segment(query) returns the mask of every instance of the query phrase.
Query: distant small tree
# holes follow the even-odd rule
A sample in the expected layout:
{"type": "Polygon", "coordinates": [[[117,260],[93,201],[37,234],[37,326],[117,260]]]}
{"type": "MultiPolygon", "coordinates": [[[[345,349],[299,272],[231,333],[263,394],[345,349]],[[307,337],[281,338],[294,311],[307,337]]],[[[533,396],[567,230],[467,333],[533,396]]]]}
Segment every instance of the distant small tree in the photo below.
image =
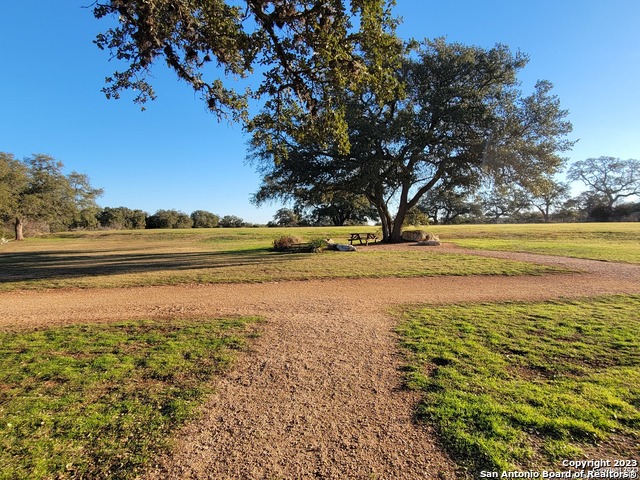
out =
{"type": "Polygon", "coordinates": [[[12,154],[0,152],[0,216],[4,220],[10,220],[15,221],[15,236],[18,241],[23,239],[23,214],[26,210],[26,206],[20,204],[22,193],[27,190],[29,182],[28,170],[26,165],[15,158],[12,154]]]}
{"type": "Polygon", "coordinates": [[[341,191],[334,192],[306,192],[304,196],[300,194],[296,206],[301,210],[310,209],[307,223],[314,225],[333,225],[338,226],[363,224],[370,220],[378,220],[378,215],[377,211],[370,203],[365,196],[341,191]]]}
{"type": "Polygon", "coordinates": [[[219,225],[224,228],[237,228],[242,227],[246,224],[242,218],[232,215],[226,215],[220,219],[219,225]]]}
{"type": "Polygon", "coordinates": [[[193,227],[193,222],[189,215],[185,214],[187,213],[180,212],[177,220],[174,227],[172,228],[184,229],[193,227]]]}
{"type": "Polygon", "coordinates": [[[414,207],[407,212],[405,216],[404,223],[405,226],[414,226],[429,225],[429,216],[427,215],[417,207],[414,207]]]}
{"type": "Polygon", "coordinates": [[[287,208],[280,208],[275,214],[273,218],[274,223],[278,226],[283,227],[294,227],[299,225],[300,221],[300,217],[294,210],[287,208]]]}
{"type": "Polygon", "coordinates": [[[146,229],[146,220],[148,216],[147,212],[139,209],[131,210],[128,220],[129,228],[134,229],[146,229]]]}
{"type": "Polygon", "coordinates": [[[575,198],[569,198],[560,205],[553,214],[553,220],[561,222],[577,222],[586,220],[586,215],[580,197],[575,198]]]}
{"type": "Polygon", "coordinates": [[[475,205],[471,200],[468,190],[457,188],[447,188],[440,185],[425,195],[417,207],[429,217],[432,219],[434,224],[447,224],[459,222],[461,218],[470,214],[474,211],[475,205]]]}
{"type": "Polygon", "coordinates": [[[74,216],[73,221],[70,225],[72,229],[83,229],[92,230],[98,228],[100,225],[99,221],[97,217],[100,211],[98,206],[91,208],[85,208],[77,212],[74,216]]]}
{"type": "Polygon", "coordinates": [[[640,202],[626,202],[615,207],[613,212],[612,219],[616,221],[640,221],[640,202]]]}
{"type": "Polygon", "coordinates": [[[126,207],[116,207],[114,208],[106,207],[97,213],[97,218],[101,227],[112,229],[142,229],[146,228],[147,213],[141,210],[132,210],[126,207]]]}
{"type": "Polygon", "coordinates": [[[193,228],[215,228],[219,226],[219,222],[220,220],[218,216],[208,211],[202,210],[197,210],[192,212],[190,217],[193,222],[193,228]]]}
{"type": "Polygon", "coordinates": [[[479,200],[482,205],[484,216],[493,223],[498,223],[502,218],[509,217],[520,212],[520,211],[529,207],[529,201],[525,191],[518,187],[513,185],[499,184],[493,184],[479,194],[479,200]]]}
{"type": "Polygon", "coordinates": [[[569,195],[570,188],[567,184],[556,181],[552,178],[548,176],[540,179],[528,188],[528,194],[530,203],[542,214],[544,222],[549,223],[553,209],[559,207],[562,203],[569,195]]]}
{"type": "Polygon", "coordinates": [[[154,214],[147,218],[147,228],[153,229],[156,228],[191,228],[193,223],[190,217],[186,213],[175,210],[159,210],[154,214]]]}
{"type": "Polygon", "coordinates": [[[599,203],[590,209],[589,213],[588,220],[596,222],[608,222],[612,220],[613,209],[604,203],[599,203]]]}
{"type": "Polygon", "coordinates": [[[121,230],[126,228],[126,210],[129,210],[124,207],[110,208],[112,207],[105,207],[97,214],[97,218],[99,222],[101,227],[111,229],[121,230]]]}

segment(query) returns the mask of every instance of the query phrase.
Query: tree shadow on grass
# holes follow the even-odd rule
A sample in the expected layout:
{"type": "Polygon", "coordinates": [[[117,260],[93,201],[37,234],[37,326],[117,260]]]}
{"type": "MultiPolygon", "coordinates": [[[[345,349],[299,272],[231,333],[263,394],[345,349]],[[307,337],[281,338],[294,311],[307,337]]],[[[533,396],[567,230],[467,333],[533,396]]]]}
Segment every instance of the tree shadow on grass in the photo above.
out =
{"type": "Polygon", "coordinates": [[[46,251],[23,253],[9,253],[0,255],[0,283],[40,280],[58,280],[91,276],[92,277],[125,274],[131,274],[166,271],[178,271],[208,269],[219,269],[231,267],[276,263],[281,263],[294,258],[290,255],[275,254],[265,247],[256,249],[212,252],[132,253],[111,253],[112,251],[89,252],[83,251],[46,251]]]}

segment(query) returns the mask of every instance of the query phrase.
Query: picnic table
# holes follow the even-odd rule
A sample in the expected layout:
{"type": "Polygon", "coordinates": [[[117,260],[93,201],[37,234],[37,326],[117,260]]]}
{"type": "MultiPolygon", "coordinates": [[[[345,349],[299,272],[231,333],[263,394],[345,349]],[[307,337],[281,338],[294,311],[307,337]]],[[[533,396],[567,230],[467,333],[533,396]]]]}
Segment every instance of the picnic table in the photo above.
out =
{"type": "Polygon", "coordinates": [[[370,240],[373,240],[374,243],[376,243],[378,239],[377,235],[374,233],[351,233],[350,236],[349,242],[352,246],[354,241],[359,241],[360,246],[363,244],[368,245],[370,240]]]}

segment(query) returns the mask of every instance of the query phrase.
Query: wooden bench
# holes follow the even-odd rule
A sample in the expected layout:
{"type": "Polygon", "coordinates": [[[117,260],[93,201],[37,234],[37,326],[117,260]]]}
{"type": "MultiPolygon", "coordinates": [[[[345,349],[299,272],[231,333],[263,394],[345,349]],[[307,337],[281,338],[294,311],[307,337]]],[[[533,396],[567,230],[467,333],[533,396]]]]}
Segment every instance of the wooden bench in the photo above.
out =
{"type": "Polygon", "coordinates": [[[378,238],[375,233],[351,233],[350,236],[349,242],[352,246],[354,241],[359,241],[359,244],[362,245],[364,244],[368,246],[370,240],[374,242],[372,243],[377,243],[378,238]]]}

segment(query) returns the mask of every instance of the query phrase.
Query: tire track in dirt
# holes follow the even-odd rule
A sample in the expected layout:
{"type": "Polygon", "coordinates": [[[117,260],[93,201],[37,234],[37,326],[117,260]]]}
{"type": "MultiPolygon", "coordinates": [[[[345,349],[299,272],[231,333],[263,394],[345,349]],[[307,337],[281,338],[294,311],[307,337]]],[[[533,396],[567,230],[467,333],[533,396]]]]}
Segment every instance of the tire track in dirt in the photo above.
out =
{"type": "Polygon", "coordinates": [[[401,358],[393,330],[396,322],[387,309],[405,303],[445,303],[468,301],[536,300],[618,293],[640,293],[640,266],[514,253],[469,251],[445,246],[445,250],[563,266],[586,273],[509,277],[442,277],[333,280],[230,285],[205,285],[117,289],[14,292],[0,294],[0,328],[27,328],[57,324],[112,321],[126,319],[242,315],[261,315],[266,319],[262,335],[217,384],[217,391],[202,408],[201,417],[178,432],[172,454],[159,459],[146,478],[195,478],[228,479],[314,478],[457,479],[456,465],[442,452],[433,433],[413,420],[413,411],[419,396],[402,388],[401,358]]]}

